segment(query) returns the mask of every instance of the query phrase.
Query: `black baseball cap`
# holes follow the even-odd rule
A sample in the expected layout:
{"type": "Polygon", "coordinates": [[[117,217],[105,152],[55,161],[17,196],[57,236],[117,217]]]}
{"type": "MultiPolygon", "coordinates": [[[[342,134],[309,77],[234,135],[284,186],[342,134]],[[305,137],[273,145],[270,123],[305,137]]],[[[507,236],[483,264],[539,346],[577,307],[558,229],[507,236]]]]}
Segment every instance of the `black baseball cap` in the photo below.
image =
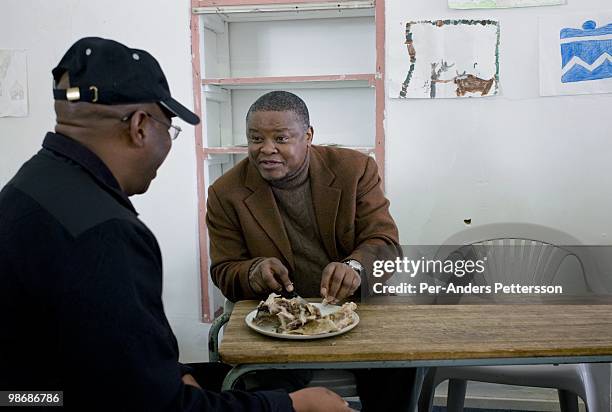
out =
{"type": "Polygon", "coordinates": [[[52,72],[55,81],[53,92],[55,100],[80,101],[106,105],[144,103],[157,103],[172,116],[177,116],[189,124],[196,125],[200,120],[196,114],[171,97],[167,80],[157,60],[146,51],[130,48],[116,41],[95,37],[87,37],[79,40],[72,45],[52,72]],[[70,88],[58,90],[55,86],[65,72],[68,72],[70,88]]]}

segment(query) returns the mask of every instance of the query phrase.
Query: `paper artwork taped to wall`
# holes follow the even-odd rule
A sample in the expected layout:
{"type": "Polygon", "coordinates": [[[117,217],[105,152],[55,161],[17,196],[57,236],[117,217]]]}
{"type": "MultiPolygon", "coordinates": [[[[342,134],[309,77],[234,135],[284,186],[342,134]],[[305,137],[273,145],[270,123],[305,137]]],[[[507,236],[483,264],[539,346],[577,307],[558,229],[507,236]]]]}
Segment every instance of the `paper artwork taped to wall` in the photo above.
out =
{"type": "Polygon", "coordinates": [[[27,86],[26,52],[23,50],[0,50],[0,117],[14,116],[19,117],[28,116],[27,86]]]}
{"type": "Polygon", "coordinates": [[[568,0],[449,0],[448,3],[449,8],[454,9],[468,9],[491,8],[508,8],[521,7],[544,6],[559,5],[566,4],[568,0]]]}
{"type": "Polygon", "coordinates": [[[603,93],[612,93],[612,12],[594,15],[584,15],[548,17],[540,20],[540,87],[541,95],[561,95],[603,93]]]}
{"type": "Polygon", "coordinates": [[[388,72],[390,97],[395,98],[450,98],[491,96],[498,94],[499,72],[499,22],[490,20],[427,20],[402,23],[403,33],[394,41],[389,53],[390,65],[388,72]]]}

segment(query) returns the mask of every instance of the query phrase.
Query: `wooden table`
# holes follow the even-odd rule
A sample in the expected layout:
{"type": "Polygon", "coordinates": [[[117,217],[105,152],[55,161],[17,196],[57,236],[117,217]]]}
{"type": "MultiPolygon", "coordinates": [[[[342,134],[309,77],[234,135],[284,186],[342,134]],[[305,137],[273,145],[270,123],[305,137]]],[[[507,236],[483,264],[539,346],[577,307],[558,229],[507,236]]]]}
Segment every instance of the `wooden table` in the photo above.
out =
{"type": "Polygon", "coordinates": [[[219,353],[222,360],[235,366],[224,382],[224,389],[230,389],[239,377],[248,372],[259,369],[297,369],[413,367],[484,365],[537,364],[598,362],[612,362],[612,305],[380,305],[364,304],[359,306],[357,311],[361,319],[359,325],[350,332],[333,338],[305,341],[275,339],[261,335],[246,326],[244,318],[258,303],[254,301],[243,301],[236,304],[225,330],[219,353]]]}

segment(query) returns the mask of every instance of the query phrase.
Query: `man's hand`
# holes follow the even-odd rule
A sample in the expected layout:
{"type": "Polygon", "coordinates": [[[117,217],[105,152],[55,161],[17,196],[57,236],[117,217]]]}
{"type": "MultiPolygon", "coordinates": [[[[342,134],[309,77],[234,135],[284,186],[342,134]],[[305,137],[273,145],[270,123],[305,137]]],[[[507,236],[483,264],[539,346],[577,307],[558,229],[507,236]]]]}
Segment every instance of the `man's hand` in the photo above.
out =
{"type": "Polygon", "coordinates": [[[296,412],[348,412],[353,411],[341,397],[328,389],[321,387],[312,387],[293,392],[289,394],[296,412]]]}
{"type": "Polygon", "coordinates": [[[182,380],[185,385],[189,385],[202,389],[198,383],[191,374],[186,374],[182,376],[182,380]]]}
{"type": "Polygon", "coordinates": [[[288,274],[288,270],[279,259],[273,257],[271,258],[266,258],[257,263],[250,271],[248,280],[251,287],[255,293],[260,294],[268,293],[271,291],[280,292],[284,288],[289,292],[293,291],[293,286],[288,274]]]}
{"type": "Polygon", "coordinates": [[[361,278],[353,269],[344,263],[336,262],[331,262],[323,269],[321,283],[321,296],[330,303],[335,303],[344,299],[353,294],[361,284],[361,278]]]}

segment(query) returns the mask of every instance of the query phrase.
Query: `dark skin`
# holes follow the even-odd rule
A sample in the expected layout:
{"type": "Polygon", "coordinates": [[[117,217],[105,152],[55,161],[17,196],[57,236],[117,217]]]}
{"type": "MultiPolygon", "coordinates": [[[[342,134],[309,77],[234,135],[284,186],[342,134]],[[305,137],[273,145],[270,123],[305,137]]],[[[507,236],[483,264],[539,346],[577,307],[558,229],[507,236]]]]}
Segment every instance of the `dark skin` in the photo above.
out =
{"type": "MultiPolygon", "coordinates": [[[[247,134],[249,159],[265,180],[270,181],[279,180],[292,175],[302,166],[308,155],[314,134],[313,126],[305,126],[299,117],[293,111],[260,111],[251,113],[247,121],[247,134]]],[[[345,299],[353,294],[361,284],[361,277],[351,268],[342,262],[331,262],[322,270],[320,289],[321,296],[327,301],[335,303],[345,299]]],[[[294,290],[289,275],[289,271],[278,258],[270,257],[262,260],[254,267],[249,277],[250,285],[256,293],[264,294],[273,291],[279,292],[283,288],[290,292],[294,290]]]]}
{"type": "MultiPolygon", "coordinates": [[[[171,146],[171,141],[167,126],[151,118],[149,114],[170,124],[171,120],[156,103],[131,104],[127,105],[103,105],[81,102],[55,101],[56,121],[55,131],[78,141],[98,156],[110,170],[125,193],[129,196],[146,192],[158,169],[166,158],[171,146]],[[122,117],[133,114],[126,122],[121,121],[122,117]]],[[[66,75],[58,83],[58,88],[69,87],[66,75]]]]}

